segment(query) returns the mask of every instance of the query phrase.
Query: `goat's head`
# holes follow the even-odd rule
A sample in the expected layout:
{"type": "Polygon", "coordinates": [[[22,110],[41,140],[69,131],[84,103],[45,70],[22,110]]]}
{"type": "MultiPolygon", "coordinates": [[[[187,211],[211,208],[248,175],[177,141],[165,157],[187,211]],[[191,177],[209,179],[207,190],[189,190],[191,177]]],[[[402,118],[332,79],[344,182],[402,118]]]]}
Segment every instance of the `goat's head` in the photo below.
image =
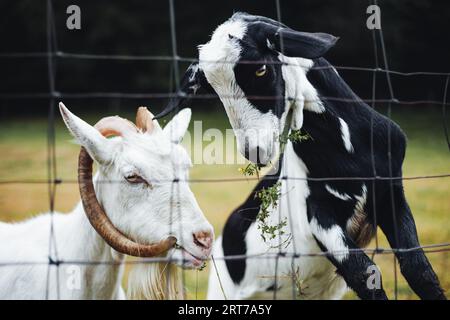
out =
{"type": "Polygon", "coordinates": [[[191,96],[201,88],[210,90],[218,95],[224,106],[237,138],[239,151],[249,160],[265,165],[278,153],[278,137],[285,127],[288,111],[293,110],[292,126],[295,130],[301,128],[303,121],[303,107],[319,112],[324,108],[318,101],[307,101],[318,96],[315,90],[306,78],[306,72],[313,64],[312,60],[325,54],[335,43],[337,39],[332,35],[321,33],[308,33],[295,31],[280,23],[268,18],[241,13],[237,13],[215,30],[209,42],[199,47],[199,63],[193,63],[187,71],[180,86],[181,94],[176,98],[171,100],[165,111],[156,117],[161,117],[178,107],[183,107],[191,96]]]}
{"type": "Polygon", "coordinates": [[[212,227],[204,216],[187,182],[188,172],[191,162],[186,150],[179,144],[189,125],[191,114],[190,109],[182,110],[162,129],[147,108],[139,107],[135,125],[127,120],[117,117],[108,117],[101,120],[93,127],[70,112],[61,102],[60,110],[65,123],[71,133],[82,146],[79,161],[79,177],[80,191],[86,213],[92,225],[108,244],[116,250],[129,255],[148,257],[159,255],[169,251],[175,261],[185,267],[198,267],[202,265],[201,260],[209,256],[214,235],[212,227]],[[98,165],[98,172],[95,182],[95,192],[92,180],[92,158],[98,165]],[[108,139],[112,135],[117,137],[108,139]]]}

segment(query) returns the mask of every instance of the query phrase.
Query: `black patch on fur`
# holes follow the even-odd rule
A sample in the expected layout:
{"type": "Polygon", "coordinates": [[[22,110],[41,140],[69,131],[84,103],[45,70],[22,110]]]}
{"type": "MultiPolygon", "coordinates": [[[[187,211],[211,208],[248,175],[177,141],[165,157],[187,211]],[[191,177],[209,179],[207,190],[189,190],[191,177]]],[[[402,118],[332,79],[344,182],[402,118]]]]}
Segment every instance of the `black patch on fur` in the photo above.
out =
{"type": "Polygon", "coordinates": [[[278,53],[268,48],[266,43],[262,44],[254,42],[255,38],[250,28],[242,40],[236,39],[242,48],[240,59],[234,68],[235,77],[238,84],[251,104],[264,114],[271,110],[279,119],[285,108],[285,86],[282,74],[282,65],[278,57],[278,53]],[[267,70],[265,75],[260,77],[256,76],[255,72],[264,65],[266,65],[267,70]]]}
{"type": "Polygon", "coordinates": [[[273,284],[267,288],[266,291],[277,291],[276,286],[275,288],[275,284],[273,284]]]}

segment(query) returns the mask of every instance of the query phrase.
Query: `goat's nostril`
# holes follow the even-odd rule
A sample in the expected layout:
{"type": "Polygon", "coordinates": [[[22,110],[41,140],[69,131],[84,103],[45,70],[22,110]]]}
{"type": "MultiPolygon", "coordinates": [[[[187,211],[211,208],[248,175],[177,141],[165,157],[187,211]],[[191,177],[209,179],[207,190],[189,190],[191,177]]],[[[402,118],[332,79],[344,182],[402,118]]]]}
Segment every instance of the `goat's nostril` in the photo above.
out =
{"type": "Polygon", "coordinates": [[[211,247],[212,241],[212,236],[210,232],[198,232],[193,234],[193,240],[196,245],[200,247],[205,249],[209,249],[211,247]]]}
{"type": "Polygon", "coordinates": [[[261,153],[260,155],[261,150],[259,146],[257,146],[256,149],[256,161],[253,162],[259,165],[261,163],[260,158],[261,153]]]}

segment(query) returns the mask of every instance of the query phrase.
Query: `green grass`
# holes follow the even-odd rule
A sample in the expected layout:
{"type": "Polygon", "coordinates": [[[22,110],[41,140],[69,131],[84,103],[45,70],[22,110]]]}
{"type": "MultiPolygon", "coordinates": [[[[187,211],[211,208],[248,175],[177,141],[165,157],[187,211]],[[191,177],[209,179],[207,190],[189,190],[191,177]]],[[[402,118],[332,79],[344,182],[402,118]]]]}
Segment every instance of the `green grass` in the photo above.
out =
{"type": "MultiPolygon", "coordinates": [[[[43,118],[26,119],[8,119],[0,122],[0,180],[47,179],[47,121],[43,118]]],[[[450,172],[450,153],[446,146],[441,123],[442,119],[439,110],[424,107],[413,112],[409,110],[393,112],[393,117],[401,126],[408,136],[409,141],[404,170],[404,176],[441,174],[450,172]]],[[[415,217],[418,228],[420,240],[423,245],[437,243],[450,242],[450,178],[406,181],[405,188],[408,200],[415,217]]],[[[255,185],[254,181],[216,183],[212,185],[203,183],[193,183],[192,188],[204,213],[219,234],[230,212],[244,200],[255,185]]],[[[9,222],[21,220],[49,209],[47,184],[16,184],[0,184],[0,220],[9,222]]],[[[56,149],[58,178],[76,180],[78,146],[74,145],[61,120],[57,116],[56,131],[56,149]]],[[[196,165],[191,172],[191,178],[225,178],[242,177],[238,170],[241,165],[196,165]]],[[[204,271],[184,271],[186,280],[187,298],[205,298],[209,265],[204,271]]],[[[58,185],[56,197],[56,209],[60,211],[70,211],[79,199],[77,185],[73,183],[58,185]]],[[[379,255],[374,258],[383,271],[383,284],[390,298],[394,298],[394,268],[392,255],[379,255]]],[[[432,253],[427,254],[445,289],[450,289],[450,275],[448,271],[448,253],[432,253]]],[[[194,120],[203,119],[203,129],[212,128],[224,129],[230,127],[223,112],[211,114],[194,112],[194,120]]],[[[398,285],[398,298],[403,299],[417,299],[400,274],[398,285]]],[[[95,122],[97,115],[80,115],[91,123],[95,122]]],[[[381,246],[389,246],[380,231],[379,236],[381,246]]],[[[345,297],[352,300],[356,296],[350,292],[345,297]]]]}

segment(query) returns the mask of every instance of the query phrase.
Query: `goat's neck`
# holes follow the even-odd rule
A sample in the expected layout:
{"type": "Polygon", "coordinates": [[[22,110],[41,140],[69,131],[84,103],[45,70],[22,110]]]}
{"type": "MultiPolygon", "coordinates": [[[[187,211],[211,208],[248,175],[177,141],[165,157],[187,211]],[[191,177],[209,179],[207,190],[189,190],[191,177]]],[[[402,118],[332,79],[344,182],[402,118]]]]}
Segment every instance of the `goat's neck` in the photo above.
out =
{"type": "MultiPolygon", "coordinates": [[[[80,201],[68,217],[69,230],[55,229],[58,238],[58,258],[62,260],[69,261],[105,262],[105,264],[80,265],[81,278],[84,282],[80,291],[94,295],[88,298],[106,299],[117,298],[123,272],[123,265],[119,264],[125,257],[121,254],[116,252],[99,236],[90,223],[87,217],[82,204],[80,201]]],[[[95,189],[99,189],[96,182],[98,178],[98,173],[94,178],[95,189]]]]}
{"type": "MultiPolygon", "coordinates": [[[[298,203],[298,201],[303,201],[309,194],[306,180],[302,180],[307,178],[308,170],[306,166],[303,162],[297,155],[294,149],[291,141],[287,141],[283,155],[280,176],[281,180],[285,177],[294,177],[297,179],[286,179],[282,185],[280,200],[281,215],[289,220],[299,215],[289,214],[289,211],[296,212],[298,203]],[[289,206],[289,208],[284,208],[285,206],[289,206]]],[[[279,213],[276,212],[277,218],[279,213]]]]}
{"type": "Polygon", "coordinates": [[[72,219],[73,227],[78,226],[77,231],[73,235],[73,241],[72,245],[74,248],[74,252],[78,257],[89,260],[99,260],[109,262],[122,262],[123,256],[113,251],[111,248],[95,230],[90,223],[87,217],[82,204],[80,201],[72,213],[72,219]]]}

